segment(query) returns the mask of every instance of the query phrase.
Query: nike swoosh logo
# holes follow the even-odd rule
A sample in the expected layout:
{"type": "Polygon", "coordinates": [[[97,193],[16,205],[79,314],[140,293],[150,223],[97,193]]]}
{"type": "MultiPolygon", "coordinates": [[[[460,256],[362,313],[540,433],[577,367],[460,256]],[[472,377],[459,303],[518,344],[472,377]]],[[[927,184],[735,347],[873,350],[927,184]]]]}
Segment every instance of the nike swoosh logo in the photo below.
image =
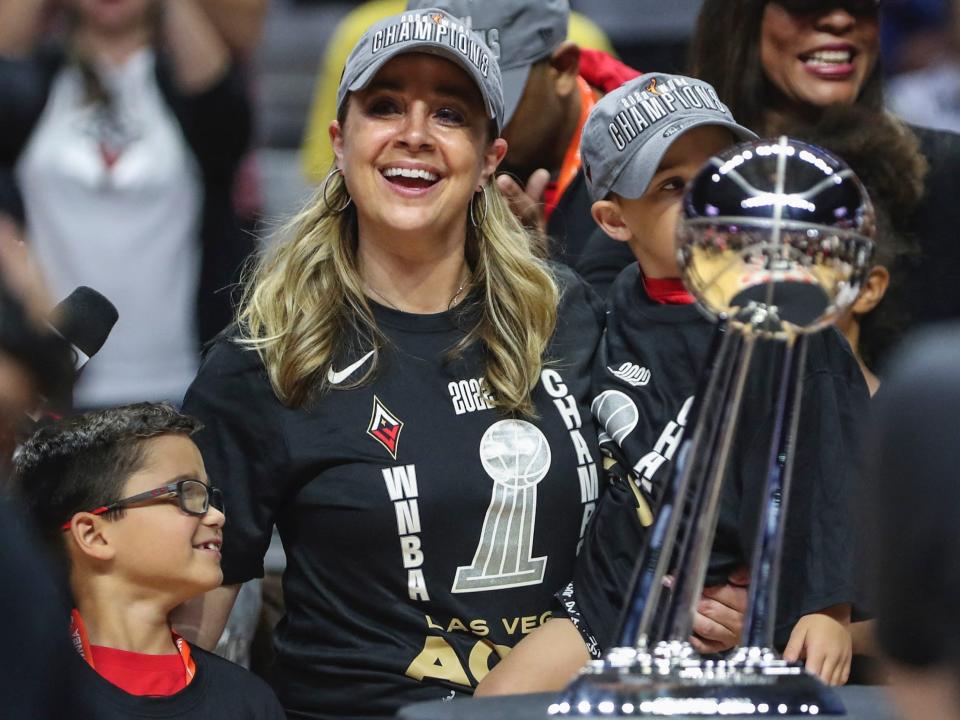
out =
{"type": "Polygon", "coordinates": [[[327,380],[330,385],[339,385],[363,365],[374,355],[374,350],[370,352],[352,364],[340,371],[335,371],[332,366],[328,370],[327,380]]]}

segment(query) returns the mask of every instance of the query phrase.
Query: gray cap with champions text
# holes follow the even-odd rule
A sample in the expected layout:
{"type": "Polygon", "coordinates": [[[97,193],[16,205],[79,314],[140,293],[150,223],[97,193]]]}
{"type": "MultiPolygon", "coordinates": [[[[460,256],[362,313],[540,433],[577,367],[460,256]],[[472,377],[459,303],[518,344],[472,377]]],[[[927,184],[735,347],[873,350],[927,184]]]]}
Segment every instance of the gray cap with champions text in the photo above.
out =
{"type": "Polygon", "coordinates": [[[628,82],[599,100],[588,116],[581,137],[581,157],[589,191],[594,201],[602,200],[612,192],[626,198],[639,198],[645,193],[658,168],[663,157],[675,140],[690,129],[705,125],[717,125],[729,128],[738,141],[757,138],[756,134],[736,123],[729,109],[721,102],[712,86],[698,79],[662,73],[649,73],[628,82]]]}
{"type": "Polygon", "coordinates": [[[485,39],[497,58],[502,74],[505,112],[503,122],[508,123],[516,110],[526,85],[531,65],[548,57],[567,38],[570,10],[568,0],[408,0],[408,10],[415,10],[429,5],[439,7],[462,20],[485,39]]]}
{"type": "Polygon", "coordinates": [[[398,55],[415,52],[436,55],[450,60],[459,65],[476,84],[480,92],[488,117],[496,123],[498,133],[504,126],[502,81],[495,55],[479,35],[471,31],[463,21],[441,9],[432,7],[421,10],[388,17],[372,25],[364,34],[348,56],[337,94],[337,108],[339,113],[349,93],[365,88],[387,62],[398,55]]]}

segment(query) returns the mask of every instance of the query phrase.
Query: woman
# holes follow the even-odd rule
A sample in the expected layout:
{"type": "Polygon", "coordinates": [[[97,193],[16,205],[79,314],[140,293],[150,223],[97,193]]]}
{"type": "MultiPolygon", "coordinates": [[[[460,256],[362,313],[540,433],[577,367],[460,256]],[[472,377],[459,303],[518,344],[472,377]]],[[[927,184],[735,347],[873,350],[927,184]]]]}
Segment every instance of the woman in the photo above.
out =
{"type": "MultiPolygon", "coordinates": [[[[56,296],[62,297],[79,285],[90,285],[112,299],[121,316],[106,346],[86,369],[77,389],[76,404],[86,408],[144,399],[180,401],[198,366],[200,324],[210,337],[229,320],[229,312],[210,333],[210,312],[218,302],[228,305],[227,293],[212,294],[227,284],[243,256],[243,243],[229,205],[234,173],[250,135],[250,112],[242,80],[232,68],[229,50],[196,0],[65,0],[66,37],[22,57],[0,46],[0,167],[13,171],[24,201],[27,236],[56,296]]],[[[40,0],[0,4],[0,25],[33,26],[47,5],[40,0]]]]}
{"type": "Polygon", "coordinates": [[[578,540],[598,494],[596,434],[587,405],[589,363],[599,338],[602,314],[578,278],[540,261],[491,179],[507,148],[500,137],[503,108],[499,69],[483,41],[441,10],[389,17],[371,27],[348,58],[339,89],[337,119],[329,128],[337,163],[318,193],[251,273],[236,328],[213,346],[187,396],[184,408],[207,425],[198,438],[210,473],[224,488],[232,513],[224,544],[225,587],[211,593],[193,618],[202,644],[215,641],[239,583],[259,575],[273,524],[277,524],[286,550],[285,616],[276,633],[275,687],[291,718],[389,717],[404,703],[469,693],[494,662],[549,615],[552,594],[569,579],[578,540]]]}
{"type": "MultiPolygon", "coordinates": [[[[796,125],[822,123],[827,107],[856,104],[879,114],[884,113],[879,55],[880,3],[874,0],[704,0],[692,46],[693,73],[715,84],[721,98],[744,124],[765,136],[793,130],[796,125]],[[727,42],[717,43],[715,37],[727,37],[727,42]]],[[[960,203],[956,202],[960,189],[960,135],[897,123],[902,134],[914,134],[929,167],[919,202],[906,223],[906,234],[913,233],[919,246],[919,257],[904,260],[897,268],[884,314],[897,319],[897,338],[906,325],[960,316],[960,294],[956,290],[960,277],[960,203]]],[[[873,654],[870,621],[851,625],[854,653],[873,654]]],[[[858,343],[871,348],[885,344],[884,329],[866,325],[859,329],[858,343]]],[[[896,172],[901,148],[893,148],[887,169],[874,168],[873,175],[896,172]]],[[[915,171],[902,178],[905,189],[917,180],[915,171]]],[[[883,355],[870,360],[882,372],[883,355]]],[[[875,389],[880,381],[874,376],[872,384],[875,389]]],[[[909,145],[913,138],[906,138],[900,143],[909,145]]],[[[877,120],[878,126],[890,120],[877,120]]]]}
{"type": "MultiPolygon", "coordinates": [[[[829,105],[855,104],[883,113],[882,78],[879,65],[880,2],[874,0],[704,0],[692,46],[692,73],[715,85],[720,96],[739,120],[762,135],[773,135],[799,122],[816,123],[829,105]]],[[[925,180],[924,196],[909,222],[923,252],[919,263],[905,275],[902,295],[907,311],[918,323],[960,315],[960,295],[955,291],[960,279],[960,205],[955,201],[960,191],[960,136],[947,132],[902,125],[902,132],[915,134],[930,168],[925,180]]]]}

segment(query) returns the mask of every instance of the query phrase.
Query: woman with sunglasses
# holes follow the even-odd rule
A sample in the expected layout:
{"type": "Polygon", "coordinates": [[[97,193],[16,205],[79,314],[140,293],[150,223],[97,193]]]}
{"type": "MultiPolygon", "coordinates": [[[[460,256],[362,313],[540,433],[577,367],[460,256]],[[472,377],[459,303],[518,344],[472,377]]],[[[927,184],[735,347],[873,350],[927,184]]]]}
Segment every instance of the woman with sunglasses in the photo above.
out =
{"type": "MultiPolygon", "coordinates": [[[[704,0],[692,45],[692,73],[712,83],[738,120],[762,135],[804,133],[796,128],[834,124],[841,115],[829,108],[854,105],[884,115],[882,74],[879,61],[881,0],[704,0]]],[[[896,304],[885,309],[899,318],[901,332],[911,324],[960,316],[960,237],[960,136],[949,132],[909,126],[887,115],[876,124],[896,124],[904,136],[898,149],[892,150],[887,175],[894,175],[903,164],[902,147],[918,144],[929,168],[924,178],[922,170],[901,178],[905,188],[895,199],[900,202],[914,191],[919,176],[922,180],[921,200],[905,223],[920,245],[920,256],[898,263],[891,276],[896,304]]],[[[871,621],[850,625],[855,654],[873,654],[871,621]]],[[[899,331],[877,339],[865,338],[883,357],[901,337],[899,331]]],[[[874,133],[864,132],[864,145],[873,141],[874,133]]],[[[881,156],[875,172],[883,175],[881,156]]]]}
{"type": "MultiPolygon", "coordinates": [[[[709,81],[740,122],[764,136],[788,133],[799,125],[816,123],[831,106],[854,104],[884,114],[882,75],[879,63],[881,0],[704,0],[692,45],[692,74],[709,81]]],[[[960,279],[960,202],[960,136],[949,132],[909,126],[900,122],[902,133],[915,135],[929,168],[925,176],[922,201],[908,222],[919,243],[922,255],[898,270],[892,281],[902,286],[902,310],[917,323],[960,316],[960,293],[955,292],[960,279]]]]}

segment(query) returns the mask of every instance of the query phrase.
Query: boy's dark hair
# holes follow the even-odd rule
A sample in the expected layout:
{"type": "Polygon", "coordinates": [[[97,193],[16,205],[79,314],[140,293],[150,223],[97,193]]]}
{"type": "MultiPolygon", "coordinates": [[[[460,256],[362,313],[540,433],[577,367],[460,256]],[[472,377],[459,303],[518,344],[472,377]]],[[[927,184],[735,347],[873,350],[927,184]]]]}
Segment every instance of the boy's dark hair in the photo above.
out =
{"type": "MultiPolygon", "coordinates": [[[[761,24],[765,8],[769,0],[704,0],[699,13],[691,45],[689,74],[706,81],[715,87],[720,98],[729,108],[739,123],[762,135],[770,134],[770,129],[764,126],[766,113],[774,106],[780,93],[766,77],[760,58],[761,24]]],[[[879,112],[883,109],[882,71],[878,60],[863,86],[857,99],[857,105],[879,112]]]]}
{"type": "Polygon", "coordinates": [[[846,161],[866,187],[876,210],[877,226],[873,264],[887,267],[891,279],[886,295],[874,310],[860,317],[860,354],[871,369],[900,341],[912,322],[904,295],[904,279],[915,274],[914,267],[921,255],[921,248],[912,228],[913,219],[923,196],[928,164],[920,149],[916,135],[898,119],[886,112],[879,113],[861,106],[830,106],[815,124],[791,124],[785,130],[790,134],[823,147],[846,161]]]}
{"type": "Polygon", "coordinates": [[[143,467],[146,458],[143,441],[162,435],[173,434],[191,435],[202,427],[198,420],[180,413],[168,404],[147,402],[87,413],[52,424],[39,430],[25,442],[15,460],[14,479],[17,489],[39,534],[56,562],[65,569],[68,565],[60,527],[75,513],[94,509],[119,499],[128,478],[143,467]]]}

